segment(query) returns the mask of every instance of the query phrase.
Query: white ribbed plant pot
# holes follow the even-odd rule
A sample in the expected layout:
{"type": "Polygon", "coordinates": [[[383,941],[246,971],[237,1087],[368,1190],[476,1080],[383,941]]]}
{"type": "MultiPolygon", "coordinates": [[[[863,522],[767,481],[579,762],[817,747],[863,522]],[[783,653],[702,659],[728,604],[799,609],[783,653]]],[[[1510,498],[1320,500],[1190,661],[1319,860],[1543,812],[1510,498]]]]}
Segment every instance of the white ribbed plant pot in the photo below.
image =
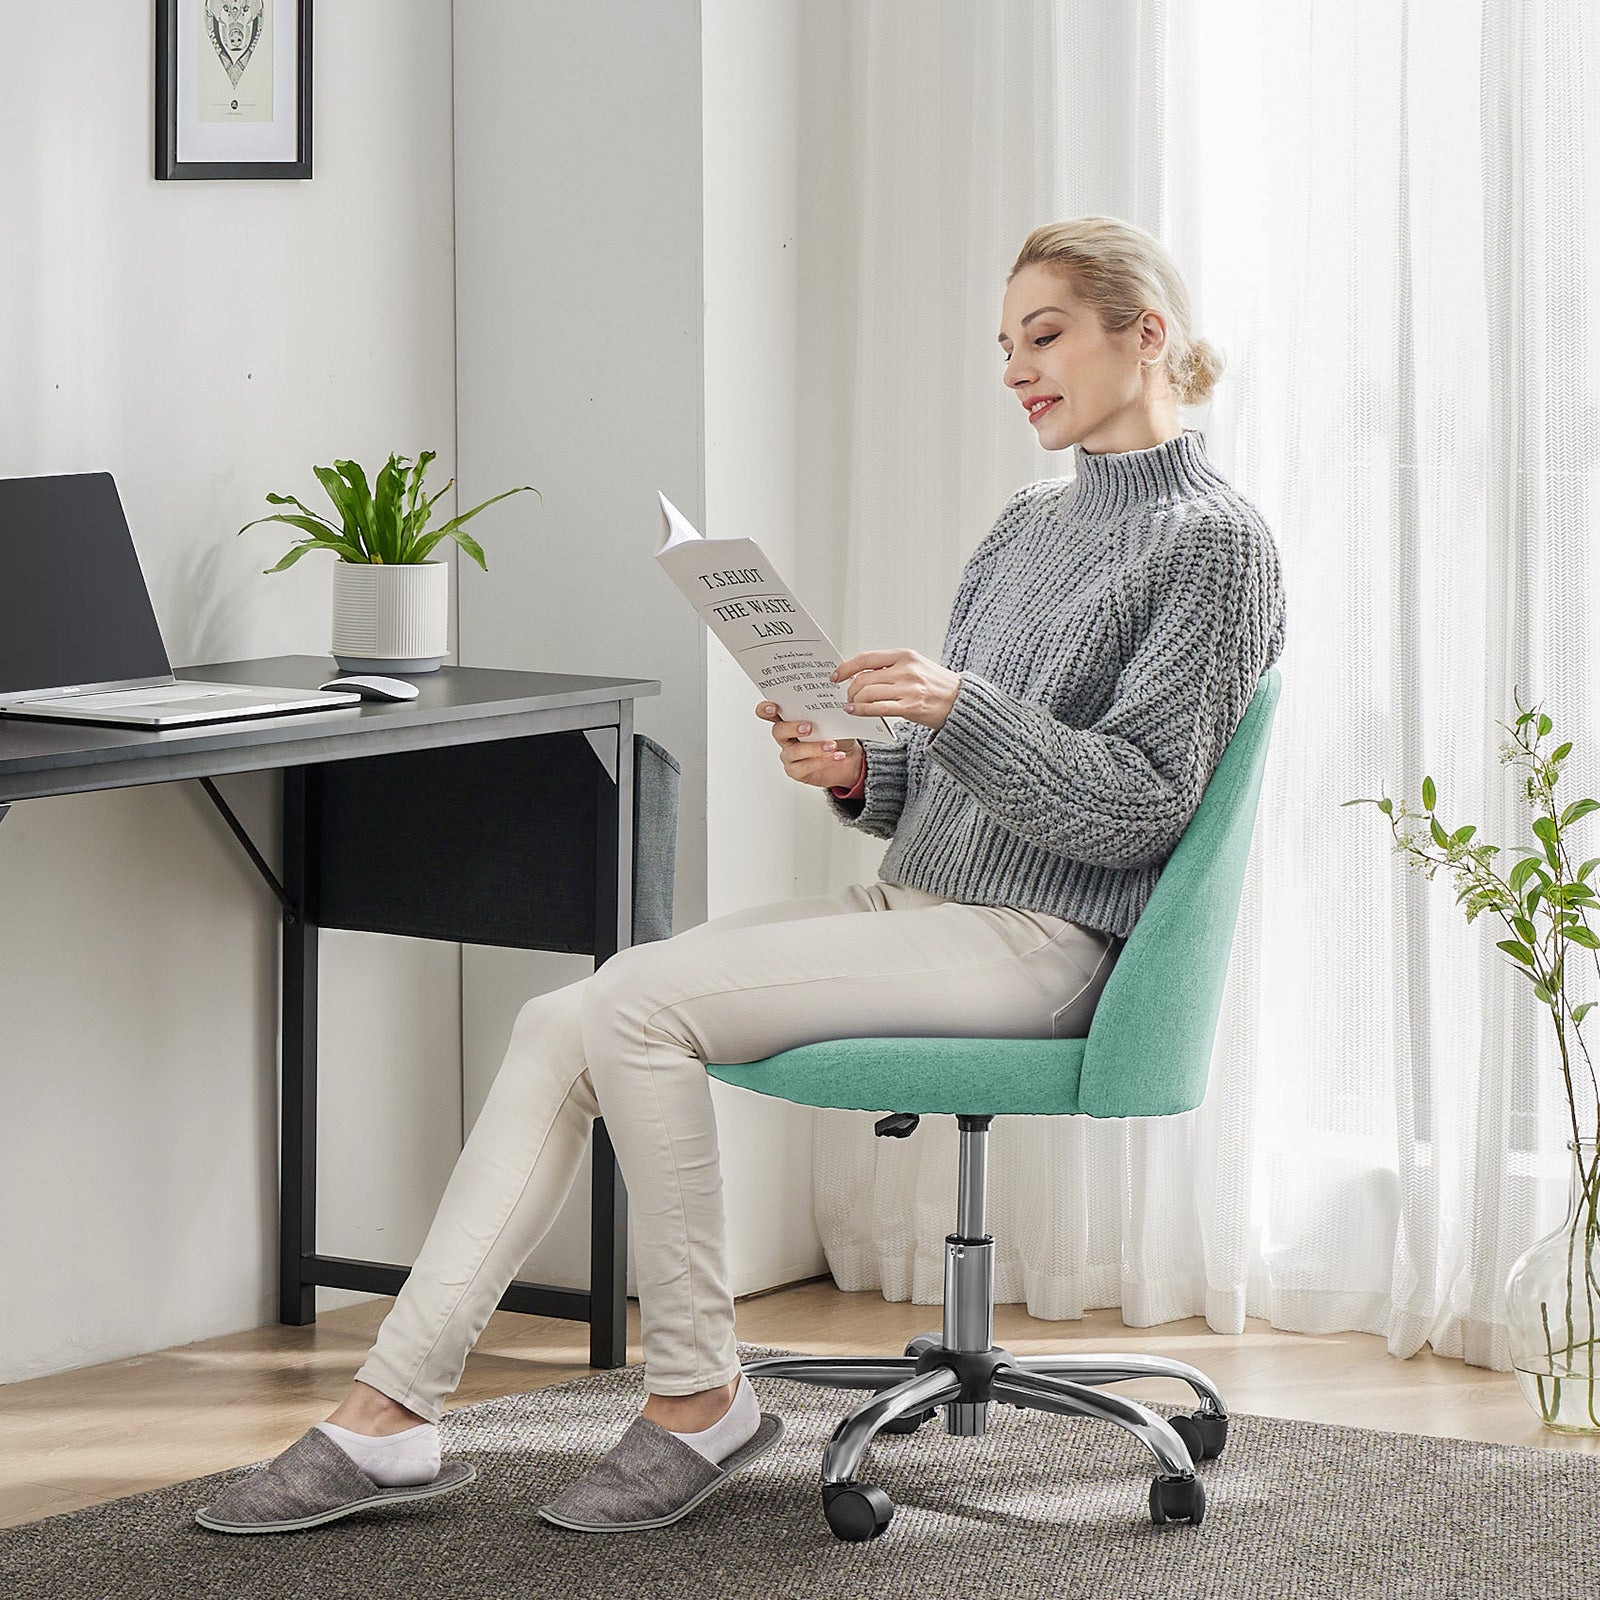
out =
{"type": "Polygon", "coordinates": [[[332,652],[341,670],[351,672],[419,673],[437,670],[448,651],[448,565],[438,561],[403,564],[363,564],[340,560],[335,563],[332,652]]]}

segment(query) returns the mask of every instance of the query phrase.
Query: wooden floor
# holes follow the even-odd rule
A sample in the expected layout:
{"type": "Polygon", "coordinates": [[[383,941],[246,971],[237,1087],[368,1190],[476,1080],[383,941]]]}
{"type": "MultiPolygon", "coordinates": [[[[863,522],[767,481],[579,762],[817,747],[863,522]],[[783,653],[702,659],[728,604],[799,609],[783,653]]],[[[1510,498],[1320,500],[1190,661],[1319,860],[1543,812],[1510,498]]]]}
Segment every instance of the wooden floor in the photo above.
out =
{"type": "MultiPolygon", "coordinates": [[[[387,1297],[321,1315],[311,1327],[270,1326],[0,1388],[0,1528],[269,1458],[327,1415],[344,1395],[392,1300],[387,1297]]],[[[1145,1330],[1125,1328],[1117,1311],[1092,1311],[1079,1322],[1036,1322],[1015,1306],[996,1309],[996,1340],[1018,1355],[1075,1349],[1166,1354],[1200,1368],[1218,1385],[1231,1411],[1556,1449],[1600,1451],[1600,1440],[1553,1433],[1538,1424],[1511,1376],[1423,1352],[1404,1362],[1391,1356],[1380,1338],[1357,1334],[1311,1336],[1280,1332],[1253,1320],[1239,1337],[1214,1334],[1198,1318],[1145,1330]]],[[[741,1300],[737,1327],[741,1341],[817,1353],[899,1353],[909,1336],[938,1327],[938,1308],[886,1303],[875,1293],[845,1294],[823,1280],[741,1300]]],[[[450,1408],[587,1375],[587,1325],[495,1312],[471,1357],[450,1408]]],[[[1154,1382],[1118,1385],[1128,1395],[1181,1401],[1189,1394],[1181,1384],[1154,1382]]],[[[637,1360],[637,1305],[630,1305],[630,1360],[637,1360]]]]}

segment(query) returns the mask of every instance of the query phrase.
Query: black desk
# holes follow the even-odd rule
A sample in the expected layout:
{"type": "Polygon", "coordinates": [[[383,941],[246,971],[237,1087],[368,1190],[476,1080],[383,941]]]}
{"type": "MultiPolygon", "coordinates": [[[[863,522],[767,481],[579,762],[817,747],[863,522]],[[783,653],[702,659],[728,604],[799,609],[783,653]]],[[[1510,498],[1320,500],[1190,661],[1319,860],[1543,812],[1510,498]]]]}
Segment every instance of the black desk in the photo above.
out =
{"type": "MultiPolygon", "coordinates": [[[[197,778],[283,907],[280,1238],[280,1322],[299,1325],[314,1322],[316,1285],[394,1295],[410,1268],[316,1253],[317,929],[327,927],[593,955],[597,965],[632,941],[634,700],[660,691],[660,682],[445,666],[417,677],[419,699],[156,731],[0,717],[0,820],[16,800],[197,778]],[[282,883],[210,781],[218,773],[282,770],[282,883]]],[[[595,1123],[590,1291],[514,1282],[499,1307],[590,1322],[592,1364],[614,1368],[625,1361],[626,1199],[603,1122],[595,1123]]],[[[337,674],[331,657],[290,656],[182,669],[177,677],[311,688],[337,674]]]]}

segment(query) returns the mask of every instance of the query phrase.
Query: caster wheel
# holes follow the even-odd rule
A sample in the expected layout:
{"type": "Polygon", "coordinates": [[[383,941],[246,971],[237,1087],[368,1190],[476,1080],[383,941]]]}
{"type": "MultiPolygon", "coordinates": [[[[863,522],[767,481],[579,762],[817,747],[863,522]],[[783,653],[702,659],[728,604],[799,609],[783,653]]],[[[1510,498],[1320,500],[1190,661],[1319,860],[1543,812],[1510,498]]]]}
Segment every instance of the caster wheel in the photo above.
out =
{"type": "Polygon", "coordinates": [[[1193,1462],[1197,1465],[1204,1459],[1213,1459],[1222,1453],[1228,1437],[1228,1416],[1209,1412],[1176,1415],[1168,1419],[1169,1423],[1184,1441],[1193,1462]]]}
{"type": "Polygon", "coordinates": [[[933,1416],[933,1411],[929,1409],[904,1415],[885,1424],[876,1431],[880,1435],[908,1435],[914,1433],[933,1416]]]}
{"type": "Polygon", "coordinates": [[[932,1332],[916,1336],[907,1343],[904,1350],[904,1355],[909,1358],[917,1358],[929,1350],[939,1347],[942,1342],[941,1336],[932,1332]]]}
{"type": "Polygon", "coordinates": [[[1180,1413],[1167,1419],[1169,1424],[1184,1444],[1193,1466],[1198,1467],[1204,1459],[1204,1443],[1200,1428],[1192,1416],[1180,1413]]]}
{"type": "Polygon", "coordinates": [[[1176,1478],[1158,1477],[1152,1481],[1149,1503],[1152,1522],[1160,1526],[1170,1522],[1187,1521],[1196,1526],[1202,1522],[1205,1510],[1205,1494],[1203,1483],[1197,1478],[1176,1478]]]}
{"type": "Polygon", "coordinates": [[[824,1514],[831,1530],[839,1540],[850,1542],[861,1542],[880,1536],[890,1523],[895,1508],[885,1492],[870,1484],[846,1482],[824,1485],[822,1492],[824,1514]]]}

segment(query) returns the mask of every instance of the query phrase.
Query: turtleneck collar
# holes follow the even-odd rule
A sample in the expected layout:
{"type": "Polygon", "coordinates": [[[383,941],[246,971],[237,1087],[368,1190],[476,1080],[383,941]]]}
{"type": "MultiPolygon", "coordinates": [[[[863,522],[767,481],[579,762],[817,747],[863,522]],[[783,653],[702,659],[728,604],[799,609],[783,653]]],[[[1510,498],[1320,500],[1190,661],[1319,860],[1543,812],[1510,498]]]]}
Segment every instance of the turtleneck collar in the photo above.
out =
{"type": "Polygon", "coordinates": [[[1121,452],[1091,453],[1073,445],[1076,469],[1075,492],[1070,506],[1073,513],[1095,517],[1116,515],[1139,503],[1166,499],[1189,498],[1218,487],[1229,487],[1206,457],[1202,432],[1186,427],[1181,433],[1155,447],[1121,452]]]}

